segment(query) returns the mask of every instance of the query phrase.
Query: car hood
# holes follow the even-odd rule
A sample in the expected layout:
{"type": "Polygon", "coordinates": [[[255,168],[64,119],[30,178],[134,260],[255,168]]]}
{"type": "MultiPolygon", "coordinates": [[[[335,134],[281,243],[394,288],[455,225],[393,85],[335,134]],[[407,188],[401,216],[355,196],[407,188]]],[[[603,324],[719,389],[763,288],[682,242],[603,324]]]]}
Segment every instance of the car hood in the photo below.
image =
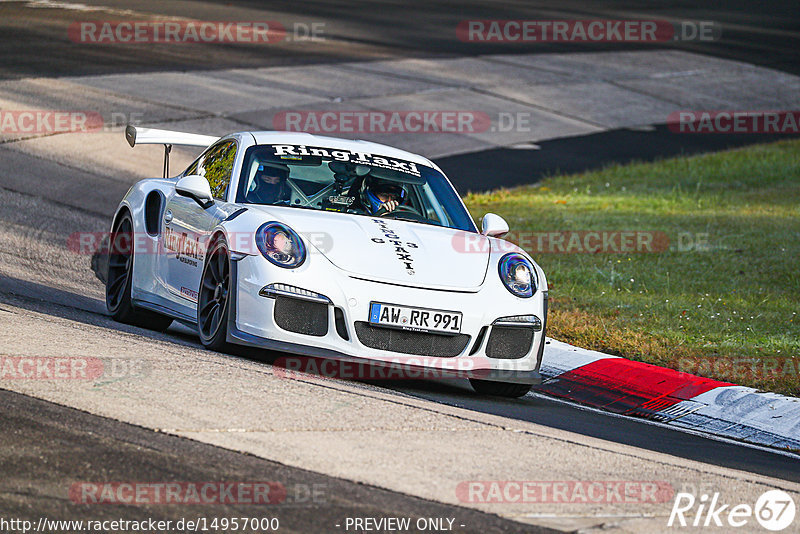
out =
{"type": "Polygon", "coordinates": [[[420,287],[477,291],[483,283],[486,274],[490,247],[486,237],[476,233],[393,219],[299,209],[270,207],[263,210],[288,225],[305,238],[307,244],[311,245],[309,253],[322,253],[331,263],[352,276],[377,281],[420,287]]]}

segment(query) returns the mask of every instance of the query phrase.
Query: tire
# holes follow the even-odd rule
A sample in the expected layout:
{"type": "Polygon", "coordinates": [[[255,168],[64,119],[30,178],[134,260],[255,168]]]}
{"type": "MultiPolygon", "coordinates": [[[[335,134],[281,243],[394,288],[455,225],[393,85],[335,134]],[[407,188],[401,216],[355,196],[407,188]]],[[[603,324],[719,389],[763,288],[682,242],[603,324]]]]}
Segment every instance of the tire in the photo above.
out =
{"type": "Polygon", "coordinates": [[[133,223],[130,213],[126,211],[120,218],[114,227],[109,244],[108,255],[108,265],[106,279],[106,306],[113,319],[119,322],[158,331],[165,331],[172,322],[171,318],[151,311],[135,308],[131,299],[131,290],[134,259],[133,244],[133,223]]]}
{"type": "Polygon", "coordinates": [[[230,309],[230,255],[224,237],[219,237],[212,244],[206,256],[198,295],[197,316],[197,329],[202,344],[207,348],[214,351],[229,352],[231,347],[227,340],[227,328],[230,309]]]}
{"type": "Polygon", "coordinates": [[[479,394],[484,395],[514,398],[518,398],[527,394],[530,390],[532,386],[528,384],[524,384],[499,382],[475,379],[470,378],[470,382],[474,390],[479,394]]]}

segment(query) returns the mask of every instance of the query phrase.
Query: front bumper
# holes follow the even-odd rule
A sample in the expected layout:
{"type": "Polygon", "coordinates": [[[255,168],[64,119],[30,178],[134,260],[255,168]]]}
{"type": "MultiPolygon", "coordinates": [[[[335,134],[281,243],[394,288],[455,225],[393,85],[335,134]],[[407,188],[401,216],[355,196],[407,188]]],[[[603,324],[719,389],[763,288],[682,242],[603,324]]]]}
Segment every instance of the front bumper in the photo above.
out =
{"type": "Polygon", "coordinates": [[[228,342],[305,356],[385,366],[404,370],[407,376],[430,369],[438,370],[437,376],[448,378],[468,378],[535,385],[542,383],[539,371],[546,319],[546,298],[541,291],[529,299],[520,299],[509,294],[497,279],[497,288],[488,282],[475,294],[413,288],[352,278],[320,260],[313,262],[301,269],[288,270],[274,267],[261,257],[247,256],[232,263],[232,297],[228,328],[228,342]],[[369,315],[369,305],[371,301],[390,302],[404,305],[462,311],[462,335],[468,338],[461,349],[444,357],[434,356],[418,348],[384,350],[366,345],[356,329],[363,331],[369,315]],[[275,320],[276,295],[263,291],[267,281],[304,289],[322,298],[310,297],[306,299],[325,303],[327,325],[312,335],[293,332],[280,327],[275,320]],[[542,328],[532,332],[530,347],[523,355],[509,359],[491,354],[490,341],[495,321],[502,317],[531,314],[541,318],[542,328]]]}

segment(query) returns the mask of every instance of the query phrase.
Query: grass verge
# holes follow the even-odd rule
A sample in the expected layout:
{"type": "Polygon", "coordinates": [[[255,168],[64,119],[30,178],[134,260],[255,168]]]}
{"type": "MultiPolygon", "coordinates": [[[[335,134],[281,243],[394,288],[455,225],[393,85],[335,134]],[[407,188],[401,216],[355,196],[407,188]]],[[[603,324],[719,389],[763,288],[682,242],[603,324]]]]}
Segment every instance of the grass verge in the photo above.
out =
{"type": "Polygon", "coordinates": [[[800,140],[790,140],[705,155],[675,158],[652,163],[620,165],[576,175],[550,177],[533,186],[466,195],[465,202],[476,219],[491,211],[505,217],[513,230],[509,237],[531,253],[547,274],[551,300],[548,333],[555,338],[585,347],[687,372],[800,397],[800,199],[800,140]]]}

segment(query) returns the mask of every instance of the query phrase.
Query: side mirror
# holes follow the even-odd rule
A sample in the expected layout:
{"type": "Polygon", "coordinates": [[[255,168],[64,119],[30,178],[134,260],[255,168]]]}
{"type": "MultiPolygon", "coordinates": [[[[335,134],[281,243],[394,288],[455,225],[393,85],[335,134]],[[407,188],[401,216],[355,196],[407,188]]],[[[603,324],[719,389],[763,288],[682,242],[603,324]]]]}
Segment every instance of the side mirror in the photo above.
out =
{"type": "Polygon", "coordinates": [[[509,227],[506,221],[498,215],[491,213],[487,213],[482,220],[482,226],[481,233],[484,235],[494,237],[501,237],[509,232],[509,227]]]}
{"type": "Polygon", "coordinates": [[[210,207],[214,203],[209,183],[204,177],[197,175],[188,175],[179,179],[175,186],[177,194],[191,198],[197,202],[204,209],[210,207]]]}

